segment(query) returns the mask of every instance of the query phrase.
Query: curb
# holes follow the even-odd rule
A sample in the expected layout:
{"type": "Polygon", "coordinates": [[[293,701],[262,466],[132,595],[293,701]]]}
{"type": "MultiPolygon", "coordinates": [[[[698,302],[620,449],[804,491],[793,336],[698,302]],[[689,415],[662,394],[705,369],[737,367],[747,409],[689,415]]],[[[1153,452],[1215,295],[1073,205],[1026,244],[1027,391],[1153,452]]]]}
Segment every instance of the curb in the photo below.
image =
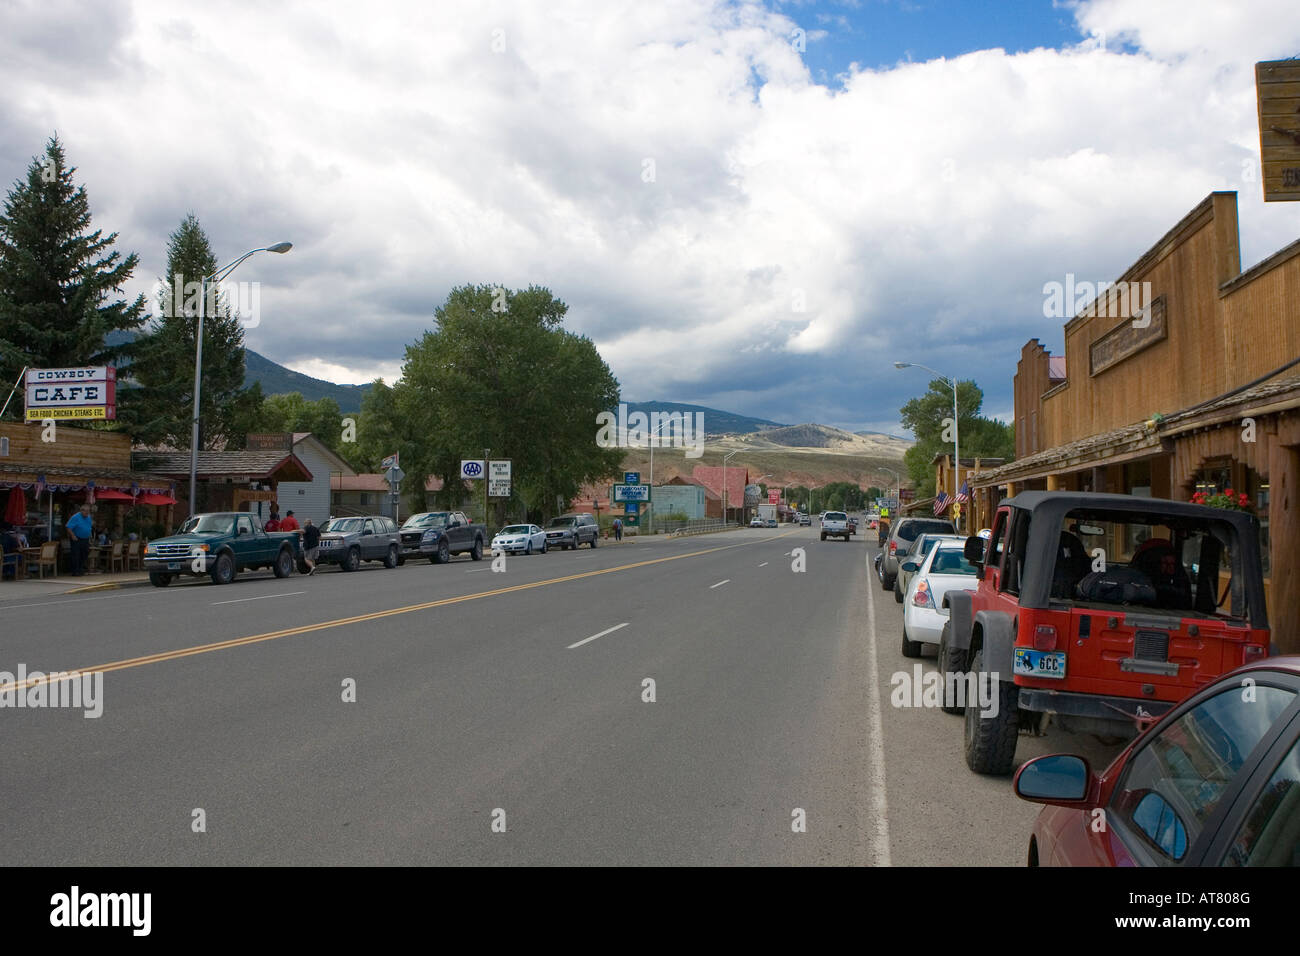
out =
{"type": "Polygon", "coordinates": [[[148,579],[136,581],[108,582],[75,588],[60,593],[67,595],[145,586],[150,584],[148,579]]]}

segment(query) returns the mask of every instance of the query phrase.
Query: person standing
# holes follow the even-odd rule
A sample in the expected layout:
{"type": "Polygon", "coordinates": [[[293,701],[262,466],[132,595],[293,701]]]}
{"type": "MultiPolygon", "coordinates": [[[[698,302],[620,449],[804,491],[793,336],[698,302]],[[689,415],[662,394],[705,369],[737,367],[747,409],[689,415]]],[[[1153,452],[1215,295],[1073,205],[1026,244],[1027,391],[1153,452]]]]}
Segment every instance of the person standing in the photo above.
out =
{"type": "Polygon", "coordinates": [[[279,524],[279,531],[284,532],[300,530],[300,526],[297,520],[294,516],[294,510],[288,510],[285,517],[279,524]]]}
{"type": "Polygon", "coordinates": [[[279,513],[278,504],[272,503],[270,507],[270,514],[264,526],[264,531],[270,533],[279,531],[281,521],[279,513]]]}
{"type": "Polygon", "coordinates": [[[83,576],[88,562],[90,541],[93,529],[89,504],[82,504],[78,512],[66,522],[65,527],[70,543],[70,567],[72,576],[83,576]]]}
{"type": "Polygon", "coordinates": [[[621,541],[622,535],[622,521],[616,517],[613,523],[613,528],[616,541],[621,541]]]}
{"type": "Polygon", "coordinates": [[[321,535],[319,528],[314,525],[311,519],[307,517],[303,531],[304,562],[309,567],[308,576],[314,574],[319,551],[319,542],[321,535]]]}

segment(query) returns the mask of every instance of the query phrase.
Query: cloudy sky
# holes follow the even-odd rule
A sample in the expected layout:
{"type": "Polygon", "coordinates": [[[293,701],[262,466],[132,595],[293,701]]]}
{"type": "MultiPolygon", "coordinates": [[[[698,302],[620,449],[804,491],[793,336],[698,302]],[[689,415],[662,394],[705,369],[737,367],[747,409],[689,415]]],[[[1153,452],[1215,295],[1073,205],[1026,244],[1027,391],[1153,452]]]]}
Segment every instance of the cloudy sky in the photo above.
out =
{"type": "Polygon", "coordinates": [[[234,277],[260,284],[260,320],[246,344],[287,367],[343,383],[398,378],[404,351],[455,284],[545,285],[570,305],[567,326],[593,338],[630,400],[695,402],[790,423],[809,421],[898,433],[898,406],[924,389],[928,375],[892,368],[899,358],[980,382],[988,413],[1009,418],[1015,358],[1031,336],[1060,354],[1062,320],[1043,317],[1045,282],[1114,279],[1213,189],[1239,190],[1244,266],[1262,259],[1300,234],[1295,205],[1261,202],[1253,63],[1300,54],[1295,0],[857,0],[753,3],[700,0],[484,0],[374,3],[96,2],[0,0],[0,180],[13,184],[56,130],[89,193],[96,224],[141,256],[137,293],[164,271],[166,238],[188,211],[199,216],[223,264],[251,248],[290,239],[292,253],[254,257],[234,277]]]}

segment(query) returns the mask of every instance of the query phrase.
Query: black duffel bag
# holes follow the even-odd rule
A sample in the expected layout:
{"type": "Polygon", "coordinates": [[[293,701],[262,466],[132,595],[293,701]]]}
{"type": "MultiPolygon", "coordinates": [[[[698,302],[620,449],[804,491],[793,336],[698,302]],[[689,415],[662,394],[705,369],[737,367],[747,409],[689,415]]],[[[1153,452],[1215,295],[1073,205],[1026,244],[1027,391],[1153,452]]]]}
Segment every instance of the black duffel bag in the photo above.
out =
{"type": "Polygon", "coordinates": [[[1112,604],[1132,604],[1154,606],[1157,602],[1157,593],[1148,576],[1140,571],[1126,567],[1111,567],[1104,571],[1090,572],[1082,578],[1076,588],[1078,598],[1085,601],[1112,604]]]}

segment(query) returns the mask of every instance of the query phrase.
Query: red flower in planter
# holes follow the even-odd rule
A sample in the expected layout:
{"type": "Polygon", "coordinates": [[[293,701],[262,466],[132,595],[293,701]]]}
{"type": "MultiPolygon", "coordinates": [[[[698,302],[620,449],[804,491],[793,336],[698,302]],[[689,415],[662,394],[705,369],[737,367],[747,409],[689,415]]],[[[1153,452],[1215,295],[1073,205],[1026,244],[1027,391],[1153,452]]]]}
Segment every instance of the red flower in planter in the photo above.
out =
{"type": "Polygon", "coordinates": [[[1239,499],[1238,502],[1241,507],[1246,507],[1249,503],[1249,499],[1247,495],[1243,493],[1239,495],[1239,499]]]}

